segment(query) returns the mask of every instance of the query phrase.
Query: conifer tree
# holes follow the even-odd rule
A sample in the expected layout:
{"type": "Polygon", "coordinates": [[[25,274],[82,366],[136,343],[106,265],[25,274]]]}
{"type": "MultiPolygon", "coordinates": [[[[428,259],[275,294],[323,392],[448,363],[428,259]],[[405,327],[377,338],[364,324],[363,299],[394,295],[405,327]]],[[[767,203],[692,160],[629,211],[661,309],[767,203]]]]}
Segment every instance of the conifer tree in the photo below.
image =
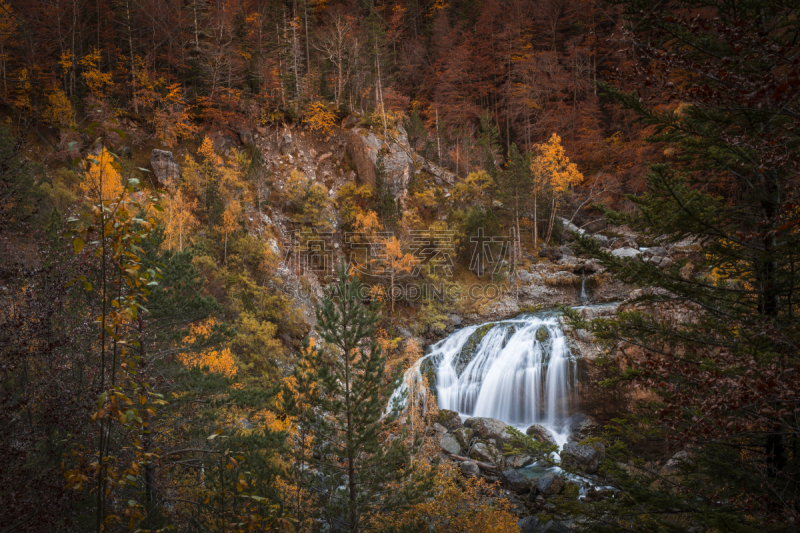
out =
{"type": "Polygon", "coordinates": [[[594,322],[592,329],[599,338],[633,348],[620,366],[627,369],[619,378],[650,390],[659,399],[640,412],[641,417],[619,427],[628,442],[641,438],[641,428],[686,452],[666,472],[617,467],[630,457],[618,439],[605,471],[626,496],[595,507],[596,531],[696,531],[795,531],[800,488],[800,399],[796,287],[800,220],[797,208],[798,172],[798,105],[800,89],[796,67],[800,54],[792,38],[798,31],[797,4],[681,1],[666,13],[647,0],[620,1],[626,12],[639,61],[628,79],[644,80],[651,88],[647,99],[606,84],[603,88],[657,132],[653,140],[666,143],[671,162],[651,165],[645,195],[629,197],[637,209],[631,214],[606,212],[610,223],[630,225],[645,239],[667,248],[679,243],[694,256],[661,265],[638,258],[623,259],[603,252],[591,238],[579,238],[580,245],[603,263],[617,279],[647,288],[617,319],[594,322]]]}
{"type": "Polygon", "coordinates": [[[347,267],[343,262],[336,269],[337,280],[328,290],[322,306],[317,309],[317,330],[322,340],[322,346],[308,346],[302,353],[295,375],[305,390],[312,391],[302,403],[309,404],[301,413],[289,413],[306,421],[305,427],[313,436],[314,455],[308,459],[313,469],[324,477],[322,487],[312,474],[307,481],[318,495],[320,518],[334,530],[354,533],[367,530],[372,519],[384,509],[398,508],[416,502],[430,486],[430,480],[418,478],[412,472],[407,448],[402,439],[388,439],[388,426],[397,416],[396,404],[389,401],[400,382],[399,375],[387,376],[386,358],[376,340],[375,327],[379,319],[375,309],[363,305],[362,298],[369,292],[359,279],[348,275],[347,267]]]}

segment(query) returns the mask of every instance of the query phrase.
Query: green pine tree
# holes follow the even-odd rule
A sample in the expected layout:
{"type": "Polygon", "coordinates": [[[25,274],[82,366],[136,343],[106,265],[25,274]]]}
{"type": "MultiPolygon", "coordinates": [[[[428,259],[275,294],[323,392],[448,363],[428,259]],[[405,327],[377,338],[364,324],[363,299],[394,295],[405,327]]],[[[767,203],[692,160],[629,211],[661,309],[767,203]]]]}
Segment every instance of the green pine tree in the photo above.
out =
{"type": "Polygon", "coordinates": [[[796,376],[800,368],[800,333],[796,292],[800,239],[797,202],[800,132],[797,128],[800,94],[796,66],[800,53],[793,39],[800,30],[797,3],[747,2],[743,3],[680,1],[671,12],[649,0],[626,0],[621,3],[642,60],[635,75],[652,87],[648,100],[606,84],[603,88],[658,133],[651,140],[665,144],[669,163],[651,165],[645,195],[629,197],[637,209],[632,213],[605,212],[611,224],[628,224],[656,246],[669,246],[690,238],[689,257],[661,267],[640,258],[622,259],[603,252],[592,238],[579,238],[581,247],[595,257],[619,280],[651,289],[614,320],[597,321],[590,326],[600,340],[638,347],[638,356],[606,362],[625,368],[618,380],[646,387],[658,397],[635,416],[618,424],[605,473],[623,496],[577,511],[594,517],[594,531],[794,531],[800,498],[800,390],[796,376]],[[626,445],[643,439],[668,439],[675,449],[685,448],[689,453],[670,470],[637,468],[624,464],[633,458],[626,445]],[[700,13],[695,20],[685,13],[700,13]]]}
{"type": "Polygon", "coordinates": [[[370,519],[385,509],[396,509],[418,500],[429,489],[431,480],[412,473],[408,451],[403,438],[387,439],[387,431],[397,415],[397,405],[388,406],[393,393],[400,383],[398,375],[387,375],[385,358],[375,339],[375,327],[379,319],[375,309],[364,305],[361,300],[368,290],[359,280],[348,275],[346,264],[341,264],[337,269],[337,280],[329,289],[321,307],[317,309],[317,329],[323,345],[305,348],[295,373],[299,388],[308,392],[304,402],[298,402],[292,414],[302,427],[313,435],[314,451],[309,460],[311,467],[306,482],[317,493],[321,514],[320,518],[334,530],[354,533],[369,530],[370,519]]]}

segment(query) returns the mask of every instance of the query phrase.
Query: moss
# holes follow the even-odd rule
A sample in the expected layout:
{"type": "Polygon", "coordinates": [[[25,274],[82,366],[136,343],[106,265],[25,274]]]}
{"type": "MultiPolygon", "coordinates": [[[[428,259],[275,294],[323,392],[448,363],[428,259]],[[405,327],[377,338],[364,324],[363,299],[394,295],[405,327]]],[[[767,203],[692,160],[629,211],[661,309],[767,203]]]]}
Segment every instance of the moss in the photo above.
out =
{"type": "Polygon", "coordinates": [[[456,374],[460,376],[463,371],[473,358],[482,340],[485,336],[496,324],[494,323],[487,323],[478,328],[469,338],[456,358],[455,365],[456,374]]]}
{"type": "Polygon", "coordinates": [[[542,343],[546,341],[549,337],[549,333],[547,329],[543,327],[542,327],[537,330],[536,334],[536,338],[538,342],[542,343]]]}

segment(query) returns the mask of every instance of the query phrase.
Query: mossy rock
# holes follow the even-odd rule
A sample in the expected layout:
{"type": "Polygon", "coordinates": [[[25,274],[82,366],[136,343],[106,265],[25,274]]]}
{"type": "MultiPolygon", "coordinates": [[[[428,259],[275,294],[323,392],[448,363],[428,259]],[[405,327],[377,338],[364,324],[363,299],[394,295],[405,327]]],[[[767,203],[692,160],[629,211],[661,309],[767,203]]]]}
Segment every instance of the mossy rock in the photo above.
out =
{"type": "Polygon", "coordinates": [[[480,327],[474,332],[471,335],[454,361],[456,373],[459,377],[475,355],[478,347],[485,336],[496,324],[494,323],[488,323],[480,327]]]}
{"type": "Polygon", "coordinates": [[[549,339],[549,333],[546,327],[541,327],[537,330],[536,335],[536,339],[539,343],[543,343],[549,339]]]}

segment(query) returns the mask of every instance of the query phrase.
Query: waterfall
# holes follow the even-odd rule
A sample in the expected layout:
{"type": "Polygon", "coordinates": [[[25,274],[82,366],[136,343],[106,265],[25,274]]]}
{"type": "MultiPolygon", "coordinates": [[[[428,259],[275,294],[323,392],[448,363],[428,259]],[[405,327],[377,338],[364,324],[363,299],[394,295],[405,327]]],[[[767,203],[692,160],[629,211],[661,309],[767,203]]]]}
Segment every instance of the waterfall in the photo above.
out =
{"type": "Polygon", "coordinates": [[[585,306],[589,304],[589,300],[585,290],[585,280],[586,282],[585,274],[582,274],[581,292],[580,297],[581,304],[585,306]]]}
{"type": "MultiPolygon", "coordinates": [[[[569,416],[574,405],[576,362],[569,350],[557,316],[552,313],[548,315],[524,315],[515,319],[465,328],[456,332],[432,346],[422,363],[435,370],[438,401],[441,408],[457,411],[463,416],[491,417],[521,428],[537,422],[555,430],[563,419],[569,416]]],[[[419,374],[418,364],[414,371],[419,374]]]]}

